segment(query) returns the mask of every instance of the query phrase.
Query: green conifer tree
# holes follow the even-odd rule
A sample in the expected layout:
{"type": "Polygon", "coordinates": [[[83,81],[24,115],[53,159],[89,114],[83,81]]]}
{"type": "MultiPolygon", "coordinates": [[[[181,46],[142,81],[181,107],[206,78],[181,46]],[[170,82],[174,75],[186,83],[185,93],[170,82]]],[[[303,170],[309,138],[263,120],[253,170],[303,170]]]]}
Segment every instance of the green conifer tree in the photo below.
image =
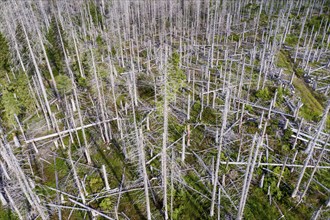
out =
{"type": "Polygon", "coordinates": [[[64,47],[66,48],[67,46],[67,42],[66,38],[65,33],[60,23],[56,21],[55,17],[53,16],[51,20],[50,26],[46,35],[46,38],[48,42],[48,45],[46,46],[46,50],[48,58],[50,62],[51,67],[55,76],[59,75],[64,73],[64,54],[61,41],[61,36],[62,38],[64,47]]]}
{"type": "Polygon", "coordinates": [[[21,24],[18,24],[15,31],[16,41],[17,39],[18,46],[22,60],[23,63],[28,73],[31,73],[32,68],[33,70],[33,65],[31,65],[29,64],[33,62],[30,62],[30,55],[26,40],[26,38],[24,34],[23,29],[21,24]]]}
{"type": "Polygon", "coordinates": [[[7,41],[5,37],[1,32],[0,34],[0,70],[7,71],[9,71],[9,58],[10,60],[9,46],[7,41]]]}
{"type": "Polygon", "coordinates": [[[14,115],[18,116],[22,115],[26,112],[32,110],[34,103],[32,98],[29,92],[28,81],[29,80],[26,75],[22,72],[18,72],[14,74],[9,74],[10,68],[10,61],[11,57],[8,42],[2,33],[0,33],[0,91],[1,95],[0,100],[0,108],[2,112],[0,117],[7,122],[8,125],[15,123],[14,115]]]}

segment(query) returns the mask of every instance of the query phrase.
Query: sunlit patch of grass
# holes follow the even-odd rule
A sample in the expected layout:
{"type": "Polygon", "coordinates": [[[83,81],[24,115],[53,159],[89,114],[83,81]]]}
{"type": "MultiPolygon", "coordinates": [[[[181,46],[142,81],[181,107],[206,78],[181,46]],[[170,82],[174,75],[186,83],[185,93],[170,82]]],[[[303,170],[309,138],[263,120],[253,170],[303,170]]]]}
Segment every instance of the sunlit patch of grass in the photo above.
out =
{"type": "MultiPolygon", "coordinates": [[[[300,115],[306,119],[309,120],[318,120],[319,116],[321,116],[322,112],[323,112],[323,108],[321,104],[315,97],[310,89],[306,84],[303,79],[299,78],[299,77],[295,72],[295,76],[293,80],[293,86],[294,86],[304,105],[303,106],[300,110],[300,115]]],[[[289,61],[289,59],[283,51],[280,51],[278,54],[277,66],[283,68],[285,73],[290,74],[294,73],[294,69],[292,65],[289,61]]]]}
{"type": "Polygon", "coordinates": [[[304,105],[301,109],[300,113],[303,118],[310,120],[314,120],[316,116],[317,117],[321,115],[323,111],[323,107],[313,95],[302,79],[294,77],[293,84],[295,88],[299,91],[301,99],[304,105]]]}

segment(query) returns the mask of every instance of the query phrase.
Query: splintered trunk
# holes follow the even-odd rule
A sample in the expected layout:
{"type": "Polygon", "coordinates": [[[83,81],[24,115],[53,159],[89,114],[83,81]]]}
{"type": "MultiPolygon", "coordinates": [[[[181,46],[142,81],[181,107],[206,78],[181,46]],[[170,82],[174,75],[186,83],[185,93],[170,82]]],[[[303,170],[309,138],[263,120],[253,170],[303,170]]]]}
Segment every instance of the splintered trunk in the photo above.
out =
{"type": "Polygon", "coordinates": [[[143,134],[142,129],[139,129],[139,148],[140,162],[142,166],[142,171],[144,184],[144,188],[146,201],[147,215],[147,219],[150,220],[151,220],[150,202],[149,199],[148,182],[149,182],[146,165],[145,160],[144,146],[143,139],[143,134]]]}
{"type": "Polygon", "coordinates": [[[164,74],[164,80],[165,78],[164,87],[164,100],[163,115],[164,119],[163,128],[164,129],[163,134],[163,141],[161,154],[162,178],[163,190],[163,194],[164,198],[163,199],[163,203],[165,211],[165,219],[168,219],[168,215],[167,198],[167,149],[168,129],[168,109],[167,82],[167,72],[165,69],[164,74]]]}
{"type": "Polygon", "coordinates": [[[214,208],[216,200],[216,195],[218,183],[221,155],[223,144],[223,138],[224,134],[227,124],[227,119],[229,104],[230,95],[230,91],[228,88],[226,91],[225,105],[224,109],[223,114],[222,124],[220,132],[220,138],[218,147],[217,151],[217,158],[215,170],[213,187],[211,204],[210,211],[210,216],[213,216],[214,214],[214,208]]]}
{"type": "MultiPolygon", "coordinates": [[[[28,35],[24,26],[23,21],[22,23],[22,27],[26,40],[33,64],[34,65],[37,76],[39,83],[46,108],[48,115],[47,115],[51,120],[52,112],[52,111],[50,107],[49,101],[48,101],[46,89],[44,85],[42,76],[39,70],[39,69],[34,53],[32,49],[28,35]]],[[[50,121],[52,122],[49,126],[48,124],[48,129],[55,126],[52,120],[50,121]]],[[[48,122],[47,118],[46,121],[47,122],[48,122]]]]}
{"type": "Polygon", "coordinates": [[[277,185],[277,188],[279,188],[283,174],[285,169],[288,158],[287,156],[282,167],[281,171],[277,185]]]}
{"type": "Polygon", "coordinates": [[[190,113],[191,109],[190,102],[190,94],[188,94],[187,110],[187,120],[190,120],[190,113]]]}
{"type": "Polygon", "coordinates": [[[78,64],[79,70],[81,77],[85,78],[85,77],[81,63],[80,59],[79,52],[76,41],[76,35],[75,37],[73,30],[72,32],[72,36],[74,44],[74,46],[77,58],[77,62],[78,64]]]}
{"type": "Polygon", "coordinates": [[[106,170],[105,165],[102,165],[102,173],[105,184],[105,187],[108,192],[110,190],[109,181],[108,183],[108,178],[106,170]]]}
{"type": "Polygon", "coordinates": [[[257,134],[255,134],[253,139],[252,143],[248,160],[247,165],[246,171],[243,184],[243,188],[242,190],[240,203],[238,213],[237,219],[241,219],[243,215],[244,209],[244,201],[247,188],[248,177],[250,169],[253,153],[255,142],[256,142],[257,134]]]}
{"type": "Polygon", "coordinates": [[[182,146],[181,161],[184,162],[185,160],[185,153],[186,147],[185,140],[186,134],[183,134],[182,137],[182,146]]]}
{"type": "Polygon", "coordinates": [[[303,124],[303,118],[302,118],[298,128],[298,131],[297,131],[295,140],[293,144],[292,149],[295,149],[296,143],[297,145],[298,138],[300,134],[301,129],[303,124]]]}

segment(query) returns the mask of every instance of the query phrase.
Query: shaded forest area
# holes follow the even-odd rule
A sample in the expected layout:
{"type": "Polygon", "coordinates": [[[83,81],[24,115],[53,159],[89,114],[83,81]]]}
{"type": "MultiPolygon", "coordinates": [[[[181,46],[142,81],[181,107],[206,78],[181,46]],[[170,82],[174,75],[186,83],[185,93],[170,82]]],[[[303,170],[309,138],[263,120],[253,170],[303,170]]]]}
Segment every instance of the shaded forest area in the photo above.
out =
{"type": "Polygon", "coordinates": [[[330,219],[330,214],[330,132],[330,0],[324,0],[131,0],[75,0],[29,1],[12,0],[0,2],[0,203],[0,219],[238,219],[330,219]]]}

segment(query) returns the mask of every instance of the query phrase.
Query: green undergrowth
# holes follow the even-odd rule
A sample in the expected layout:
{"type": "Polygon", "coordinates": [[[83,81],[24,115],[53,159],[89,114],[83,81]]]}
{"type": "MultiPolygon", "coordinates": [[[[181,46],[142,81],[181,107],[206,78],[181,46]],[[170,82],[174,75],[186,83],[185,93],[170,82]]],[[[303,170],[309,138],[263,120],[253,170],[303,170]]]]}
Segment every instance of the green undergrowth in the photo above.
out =
{"type": "Polygon", "coordinates": [[[300,110],[300,112],[301,116],[308,120],[312,120],[317,121],[318,117],[322,114],[323,110],[322,106],[319,102],[313,95],[309,88],[306,85],[302,79],[298,78],[294,78],[293,83],[295,87],[299,92],[301,96],[301,99],[304,105],[300,110]]]}
{"type": "Polygon", "coordinates": [[[251,189],[250,194],[248,198],[244,213],[244,218],[247,219],[252,220],[265,219],[269,220],[278,219],[281,217],[280,209],[286,219],[294,220],[303,219],[309,219],[313,212],[308,206],[304,204],[300,204],[299,206],[295,206],[295,204],[289,196],[286,196],[281,199],[281,201],[274,199],[270,205],[269,198],[266,191],[265,193],[261,188],[255,187],[251,189]]]}
{"type": "Polygon", "coordinates": [[[301,77],[301,75],[300,70],[296,72],[296,68],[289,62],[289,58],[285,51],[280,51],[278,55],[278,59],[277,64],[278,67],[284,68],[284,72],[290,75],[291,76],[294,72],[295,76],[293,80],[293,85],[300,96],[302,101],[304,105],[303,106],[300,110],[300,115],[306,119],[310,121],[313,120],[313,121],[317,121],[322,113],[323,111],[323,107],[319,100],[316,98],[318,97],[313,94],[313,92],[304,81],[301,77]]]}
{"type": "Polygon", "coordinates": [[[286,36],[285,43],[290,46],[293,47],[295,47],[297,45],[298,41],[298,39],[299,39],[297,35],[293,34],[290,34],[286,36]]]}
{"type": "Polygon", "coordinates": [[[181,187],[174,189],[174,193],[173,193],[175,204],[173,208],[173,216],[171,216],[174,220],[185,219],[211,219],[208,212],[205,210],[209,210],[210,202],[211,201],[200,195],[202,194],[210,196],[206,188],[199,179],[199,178],[196,174],[192,172],[188,172],[184,179],[187,185],[188,185],[196,190],[195,192],[187,187],[181,187]],[[202,193],[200,194],[196,193],[196,191],[202,193]]]}
{"type": "Polygon", "coordinates": [[[45,173],[44,171],[45,176],[44,181],[45,181],[45,185],[55,188],[56,186],[55,175],[55,171],[57,171],[58,179],[61,180],[68,174],[70,169],[68,164],[65,159],[60,158],[56,158],[55,161],[49,160],[51,161],[48,161],[52,163],[45,167],[45,173]]]}
{"type": "Polygon", "coordinates": [[[18,216],[14,213],[13,212],[10,208],[4,208],[1,203],[0,208],[0,219],[3,220],[19,220],[18,216]]]}

